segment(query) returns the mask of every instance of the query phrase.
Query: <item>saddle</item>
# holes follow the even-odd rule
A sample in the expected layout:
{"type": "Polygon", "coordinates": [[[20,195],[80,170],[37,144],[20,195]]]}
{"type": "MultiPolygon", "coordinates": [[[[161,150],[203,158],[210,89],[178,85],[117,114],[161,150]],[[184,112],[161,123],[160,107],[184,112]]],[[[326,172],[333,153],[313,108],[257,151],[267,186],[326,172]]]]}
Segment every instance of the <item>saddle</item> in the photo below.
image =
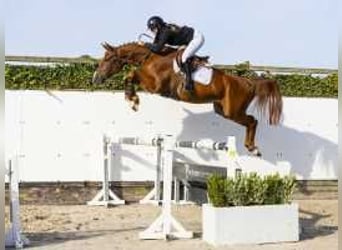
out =
{"type": "MultiPolygon", "coordinates": [[[[187,60],[190,60],[191,70],[192,72],[196,70],[198,67],[207,65],[209,63],[208,61],[210,57],[211,56],[201,56],[195,55],[191,57],[187,60]]],[[[184,49],[182,49],[178,51],[176,55],[176,61],[179,68],[181,68],[182,60],[181,60],[184,49]]]]}

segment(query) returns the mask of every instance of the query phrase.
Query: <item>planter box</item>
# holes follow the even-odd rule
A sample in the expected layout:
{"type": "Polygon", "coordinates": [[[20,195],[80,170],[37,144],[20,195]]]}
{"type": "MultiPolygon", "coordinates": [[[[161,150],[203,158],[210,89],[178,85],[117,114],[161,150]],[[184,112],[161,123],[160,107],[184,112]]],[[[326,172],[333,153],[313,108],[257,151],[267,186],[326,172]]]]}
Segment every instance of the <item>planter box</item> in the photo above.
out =
{"type": "Polygon", "coordinates": [[[299,223],[298,204],[274,205],[254,206],[228,207],[218,208],[208,204],[203,204],[202,209],[202,218],[203,240],[216,246],[221,245],[270,243],[292,241],[290,242],[299,241],[299,223]]]}

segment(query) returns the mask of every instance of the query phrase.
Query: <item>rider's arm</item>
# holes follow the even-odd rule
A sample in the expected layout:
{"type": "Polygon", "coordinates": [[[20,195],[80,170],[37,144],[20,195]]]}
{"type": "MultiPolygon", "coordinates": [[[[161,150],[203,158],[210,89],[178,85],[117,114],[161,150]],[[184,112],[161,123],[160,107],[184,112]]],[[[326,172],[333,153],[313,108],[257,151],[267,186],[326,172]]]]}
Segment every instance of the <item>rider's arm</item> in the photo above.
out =
{"type": "Polygon", "coordinates": [[[155,39],[153,43],[146,43],[146,45],[152,52],[157,53],[161,51],[165,44],[166,44],[169,37],[169,33],[168,30],[164,29],[166,30],[162,30],[155,39]]]}

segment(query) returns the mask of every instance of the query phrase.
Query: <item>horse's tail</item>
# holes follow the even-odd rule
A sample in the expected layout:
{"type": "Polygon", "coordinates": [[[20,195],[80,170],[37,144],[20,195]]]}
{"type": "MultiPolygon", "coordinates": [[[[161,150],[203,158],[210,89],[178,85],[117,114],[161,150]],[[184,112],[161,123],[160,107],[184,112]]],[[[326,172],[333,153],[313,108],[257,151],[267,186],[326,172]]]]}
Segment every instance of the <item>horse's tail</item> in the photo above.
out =
{"type": "Polygon", "coordinates": [[[257,80],[256,83],[256,88],[257,106],[261,113],[265,114],[267,110],[268,105],[269,124],[274,125],[280,124],[279,123],[281,118],[283,105],[282,98],[279,88],[278,84],[277,84],[276,80],[267,79],[263,80],[257,80]]]}

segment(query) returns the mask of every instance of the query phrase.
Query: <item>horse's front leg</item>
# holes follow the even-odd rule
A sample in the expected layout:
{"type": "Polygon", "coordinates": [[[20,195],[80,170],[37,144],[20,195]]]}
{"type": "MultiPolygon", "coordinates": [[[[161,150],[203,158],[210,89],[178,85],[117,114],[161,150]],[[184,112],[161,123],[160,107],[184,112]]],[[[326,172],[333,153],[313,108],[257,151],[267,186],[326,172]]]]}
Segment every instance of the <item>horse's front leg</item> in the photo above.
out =
{"type": "Polygon", "coordinates": [[[139,97],[136,93],[135,87],[136,75],[136,71],[134,70],[130,71],[124,80],[125,99],[127,102],[128,100],[129,105],[134,111],[138,111],[139,101],[139,97]]]}

